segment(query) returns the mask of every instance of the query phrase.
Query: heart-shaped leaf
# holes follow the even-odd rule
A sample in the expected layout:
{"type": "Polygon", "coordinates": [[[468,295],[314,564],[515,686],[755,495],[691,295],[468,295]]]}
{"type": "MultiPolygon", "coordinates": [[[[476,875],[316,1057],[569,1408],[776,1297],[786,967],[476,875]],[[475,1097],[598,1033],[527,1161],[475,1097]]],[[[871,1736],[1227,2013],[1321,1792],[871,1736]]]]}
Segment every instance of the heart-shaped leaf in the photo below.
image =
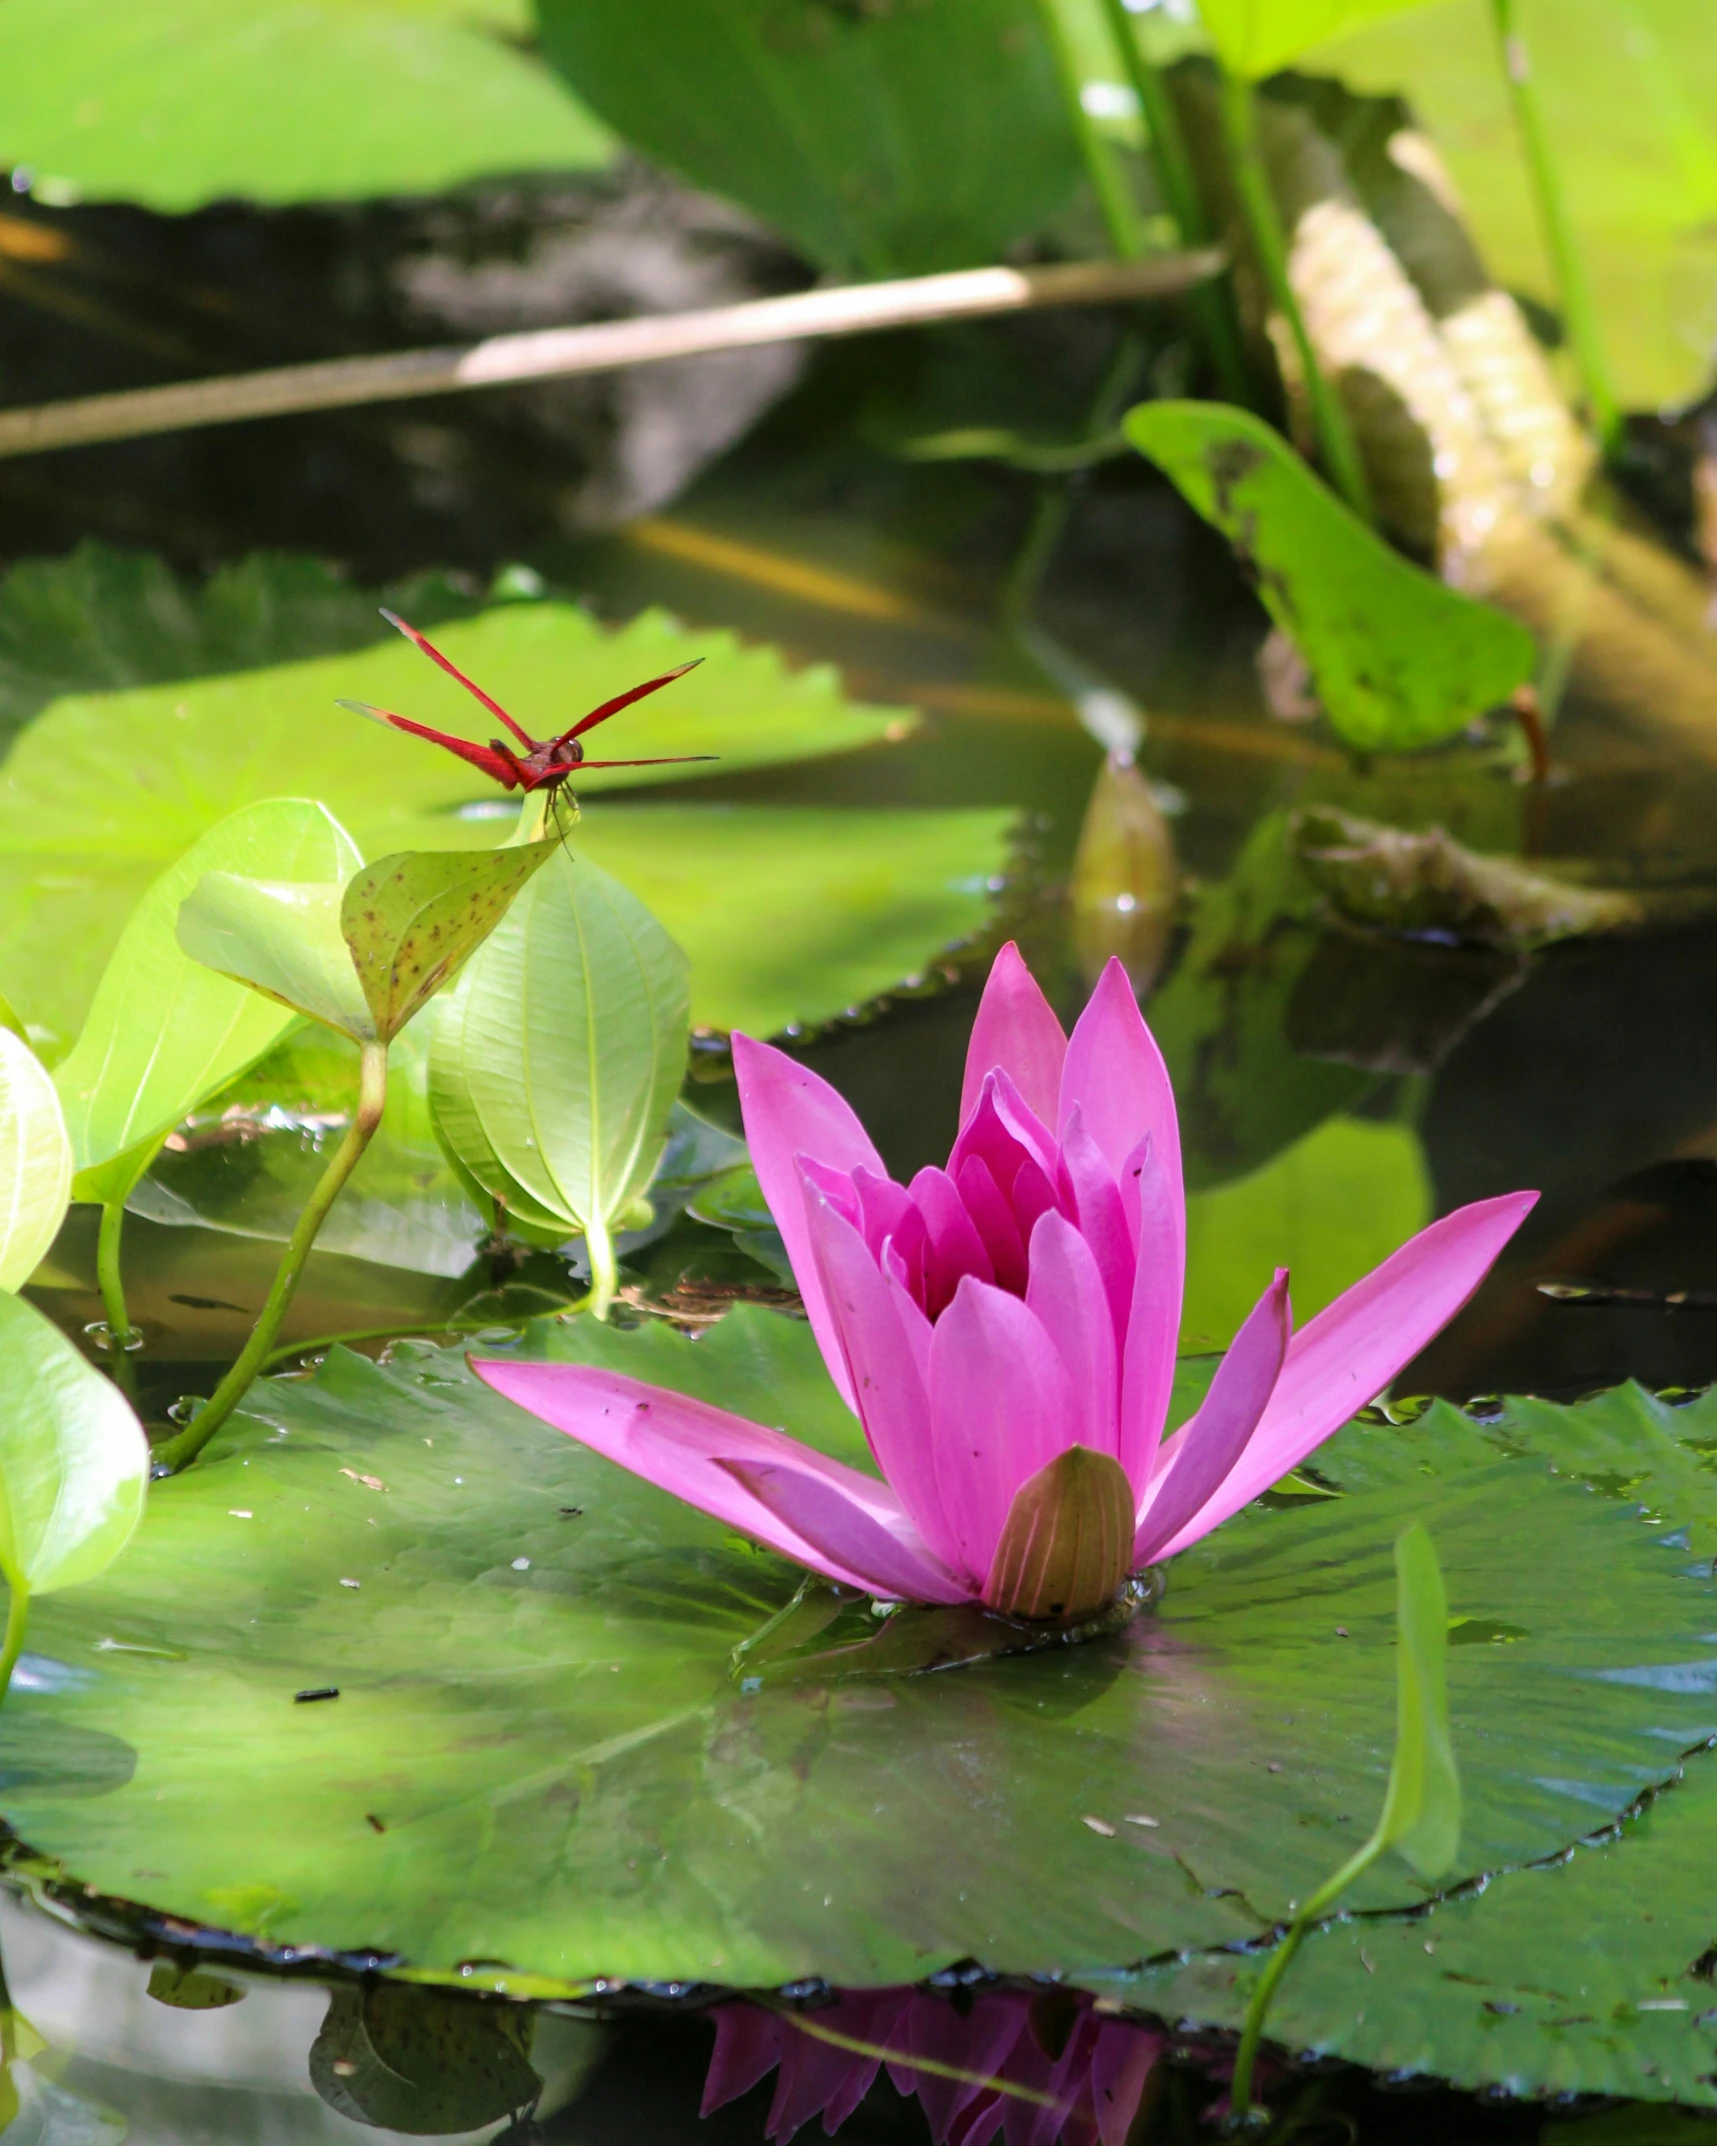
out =
{"type": "Polygon", "coordinates": [[[1136,449],[1163,468],[1196,511],[1227,537],[1266,609],[1304,656],[1332,726],[1360,751],[1407,751],[1452,737],[1487,710],[1502,705],[1534,669],[1534,645],[1527,629],[1503,613],[1465,596],[1397,554],[1343,505],[1276,431],[1247,412],[1223,404],[1163,401],[1130,411],[1123,428],[1136,449]]]}
{"type": "Polygon", "coordinates": [[[619,882],[583,858],[564,851],[524,892],[464,974],[438,1019],[431,1057],[431,1104],[443,1141],[480,1187],[526,1223],[590,1237],[595,1257],[615,1221],[648,1185],[661,1152],[670,1112],[684,1076],[690,1023],[686,957],[653,915],[619,882]]]}
{"type": "Polygon", "coordinates": [[[0,1027],[0,1292],[20,1289],[53,1244],[69,1204],[73,1154],[53,1081],[28,1046],[10,1028],[0,1027]]]}
{"type": "Polygon", "coordinates": [[[554,839],[479,853],[406,852],[383,858],[360,870],[345,887],[339,923],[378,1037],[388,1042],[452,976],[493,931],[514,899],[560,845],[554,839]]]}
{"type": "Polygon", "coordinates": [[[39,1595],[86,1582],[101,1573],[124,1548],[142,1516],[151,1457],[141,1426],[115,1385],[100,1375],[43,1315],[19,1298],[0,1293],[0,1386],[7,1398],[0,1416],[0,1572],[12,1589],[39,1595]]]}
{"type": "Polygon", "coordinates": [[[340,924],[344,888],[339,882],[267,881],[224,871],[205,875],[178,909],[177,943],[190,958],[299,1013],[360,1041],[375,1040],[377,1030],[340,924]]]}
{"type": "Polygon", "coordinates": [[[362,861],[350,838],[322,805],[298,799],[277,799],[242,808],[210,830],[151,886],[133,912],[100,982],[78,1042],[54,1073],[72,1142],[80,1197],[99,1198],[109,1189],[92,1175],[102,1166],[118,1163],[116,1195],[129,1188],[162,1135],[271,1048],[294,1017],[187,955],[176,936],[179,907],[206,874],[220,872],[293,881],[340,882],[362,861]]]}

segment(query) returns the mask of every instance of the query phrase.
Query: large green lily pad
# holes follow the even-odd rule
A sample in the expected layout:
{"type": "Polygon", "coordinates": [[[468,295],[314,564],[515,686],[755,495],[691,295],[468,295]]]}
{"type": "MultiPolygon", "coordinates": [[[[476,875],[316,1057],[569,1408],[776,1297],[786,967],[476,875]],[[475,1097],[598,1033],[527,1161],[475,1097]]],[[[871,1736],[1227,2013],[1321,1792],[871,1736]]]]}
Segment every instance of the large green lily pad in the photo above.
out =
{"type": "Polygon", "coordinates": [[[612,138],[521,45],[530,30],[529,9],[517,0],[171,0],[139,8],[123,0],[18,0],[0,19],[0,160],[29,171],[42,198],[55,202],[123,199],[178,213],[233,195],[277,203],[440,191],[482,176],[601,167],[615,152],[612,138]]]}
{"type": "MultiPolygon", "coordinates": [[[[382,1367],[337,1350],[315,1377],[266,1383],[208,1458],[157,1491],[144,1533],[111,1576],[43,1608],[36,1647],[94,1676],[13,1703],[0,1720],[0,1810],[24,1840],[100,1890],[284,1942],[382,1950],[431,1975],[474,1963],[576,1983],[596,1974],[768,1984],[813,1972],[850,1985],[905,1981],[968,1954],[1005,1969],[1094,1969],[1257,1936],[1361,1837],[1379,1807],[1393,1730],[1393,1539],[1413,1516],[1431,1528],[1458,1620],[1511,1641],[1452,1650],[1451,1706],[1468,1807],[1457,1881],[1551,1856],[1626,1809],[1717,1723],[1710,1673],[1687,1691],[1680,1664],[1709,1661],[1710,1582],[1636,1516],[1446,1410],[1415,1438],[1378,1423],[1343,1434],[1348,1494],[1244,1513],[1175,1563],[1163,1606],[1109,1640],[911,1677],[764,1676],[750,1692],[729,1680],[729,1653],[790,1598],[798,1573],[488,1394],[455,1355],[422,1344],[382,1367]],[[88,1727],[136,1752],[130,1785],[74,1797],[27,1774],[33,1741],[88,1727]]],[[[518,1345],[668,1379],[856,1458],[857,1437],[800,1323],[742,1310],[701,1341],[546,1321],[518,1345]]],[[[1407,1907],[1422,1891],[1399,1865],[1366,1879],[1360,1905],[1407,1907]]]]}

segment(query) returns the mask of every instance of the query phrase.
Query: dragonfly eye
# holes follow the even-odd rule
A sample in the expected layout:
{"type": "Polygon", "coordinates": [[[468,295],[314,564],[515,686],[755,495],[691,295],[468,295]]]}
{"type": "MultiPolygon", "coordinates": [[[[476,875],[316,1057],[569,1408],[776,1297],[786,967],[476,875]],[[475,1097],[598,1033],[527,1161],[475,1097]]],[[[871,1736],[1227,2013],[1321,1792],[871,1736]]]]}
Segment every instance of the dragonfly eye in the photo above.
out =
{"type": "Polygon", "coordinates": [[[576,765],[582,762],[584,755],[582,744],[576,740],[570,740],[564,748],[564,758],[568,764],[576,765]]]}

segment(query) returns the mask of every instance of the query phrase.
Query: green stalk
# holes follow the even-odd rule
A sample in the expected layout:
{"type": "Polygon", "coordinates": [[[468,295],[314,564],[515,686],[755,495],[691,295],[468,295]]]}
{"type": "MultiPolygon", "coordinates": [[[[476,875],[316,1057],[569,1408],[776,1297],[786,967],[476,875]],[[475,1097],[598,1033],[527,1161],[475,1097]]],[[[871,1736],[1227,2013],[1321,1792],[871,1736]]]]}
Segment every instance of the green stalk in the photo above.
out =
{"type": "Polygon", "coordinates": [[[156,1471],[171,1474],[191,1463],[239,1404],[270,1355],[320,1227],[368,1145],[382,1117],[387,1081],[387,1044],[371,1040],[362,1045],[358,1107],[354,1119],[300,1215],[279,1266],[262,1311],[241,1354],[217,1386],[216,1391],[179,1434],[155,1452],[156,1471]]]}
{"type": "MultiPolygon", "coordinates": [[[[1214,236],[1173,95],[1159,70],[1148,60],[1124,0],[1102,0],[1111,33],[1146,126],[1150,158],[1165,205],[1184,248],[1210,245],[1214,236]]],[[[1252,400],[1252,387],[1235,309],[1231,280],[1226,273],[1218,282],[1201,285],[1188,292],[1185,302],[1205,342],[1225,398],[1246,407],[1252,400]]]]}
{"type": "Polygon", "coordinates": [[[1083,81],[1058,0],[1038,0],[1038,11],[1056,68],[1067,116],[1107,228],[1112,249],[1120,260],[1140,259],[1149,249],[1144,223],[1113,148],[1084,107],[1082,99],[1083,81]]]}
{"type": "Polygon", "coordinates": [[[111,1377],[127,1399],[135,1403],[137,1396],[137,1381],[130,1355],[134,1332],[129,1322],[121,1275],[121,1241],[127,1195],[123,1193],[102,1203],[97,1246],[97,1279],[105,1314],[111,1377]]]}
{"type": "Polygon", "coordinates": [[[584,1237],[591,1273],[591,1286],[586,1305],[598,1320],[606,1320],[619,1286],[618,1264],[613,1239],[606,1222],[593,1220],[585,1224],[584,1237]]]}
{"type": "Polygon", "coordinates": [[[1267,1964],[1249,2000],[1235,2063],[1230,2100],[1234,2117],[1242,2122],[1250,2115],[1253,2071],[1270,2003],[1309,1928],[1322,1917],[1383,1850],[1380,1828],[1297,1912],[1283,1940],[1267,1964]]]}
{"type": "Polygon", "coordinates": [[[30,1596],[28,1587],[14,1574],[8,1577],[9,1599],[3,1642],[0,1646],[0,1703],[9,1690],[12,1675],[23,1647],[28,1619],[30,1596]]]}
{"type": "Polygon", "coordinates": [[[1522,141],[1543,232],[1591,418],[1605,455],[1612,455],[1623,442],[1623,414],[1611,380],[1592,291],[1567,212],[1563,191],[1534,81],[1529,50],[1517,23],[1516,0],[1492,0],[1492,14],[1516,123],[1522,141]]]}
{"type": "Polygon", "coordinates": [[[1289,277],[1286,240],[1258,141],[1254,86],[1238,74],[1222,68],[1220,78],[1222,126],[1235,184],[1253,245],[1273,303],[1288,323],[1300,361],[1319,453],[1327,476],[1352,510],[1368,523],[1374,518],[1369,489],[1356,441],[1344,409],[1322,370],[1289,277]]]}

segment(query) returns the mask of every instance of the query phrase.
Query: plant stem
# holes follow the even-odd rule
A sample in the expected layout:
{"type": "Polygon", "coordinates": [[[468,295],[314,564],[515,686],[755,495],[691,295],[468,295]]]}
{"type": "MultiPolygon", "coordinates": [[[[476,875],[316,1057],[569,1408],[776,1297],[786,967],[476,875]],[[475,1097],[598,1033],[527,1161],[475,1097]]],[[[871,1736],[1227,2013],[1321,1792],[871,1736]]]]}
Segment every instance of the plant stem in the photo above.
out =
{"type": "Polygon", "coordinates": [[[1376,1833],[1310,1897],[1296,1913],[1283,1940],[1267,1964],[1249,2000],[1234,2068],[1230,2099],[1234,2117],[1243,2120],[1250,2114],[1253,2071],[1269,2005],[1307,1932],[1383,1850],[1380,1832],[1376,1833]]]}
{"type": "Polygon", "coordinates": [[[320,1227],[367,1147],[381,1119],[386,1094],[387,1044],[372,1040],[362,1045],[358,1107],[352,1122],[296,1223],[261,1313],[244,1348],[207,1403],[176,1437],[156,1451],[157,1472],[174,1473],[191,1462],[231,1415],[273,1351],[281,1325],[320,1227]]]}
{"type": "MultiPolygon", "coordinates": [[[[1211,244],[1213,234],[1173,95],[1159,70],[1146,58],[1137,28],[1123,0],[1102,0],[1110,30],[1146,127],[1151,164],[1166,208],[1183,246],[1211,244]]],[[[1221,279],[1188,292],[1188,308],[1204,340],[1224,397],[1243,406],[1251,405],[1253,390],[1235,309],[1231,279],[1226,273],[1221,279]]]]}
{"type": "Polygon", "coordinates": [[[1623,416],[1606,361],[1596,307],[1580,250],[1574,235],[1533,76],[1529,50],[1517,23],[1516,0],[1492,0],[1492,14],[1516,123],[1522,141],[1543,232],[1591,418],[1605,455],[1612,455],[1622,443],[1623,416]]]}
{"type": "Polygon", "coordinates": [[[1100,208],[1113,252],[1123,261],[1139,260],[1149,248],[1145,227],[1124,172],[1109,141],[1103,135],[1083,103],[1083,78],[1058,0],[1038,0],[1038,11],[1057,71],[1066,114],[1100,208]]]}
{"type": "Polygon", "coordinates": [[[136,1372],[131,1360],[131,1344],[133,1337],[124,1296],[121,1268],[121,1241],[127,1194],[123,1192],[102,1203],[97,1252],[97,1278],[105,1314],[111,1377],[127,1399],[135,1403],[137,1396],[136,1372]]]}
{"type": "Polygon", "coordinates": [[[618,1266],[613,1240],[606,1222],[593,1220],[586,1223],[584,1232],[586,1249],[591,1271],[591,1287],[586,1306],[598,1320],[606,1321],[619,1285],[618,1266]]]}
{"type": "Polygon", "coordinates": [[[1356,441],[1342,405],[1322,370],[1289,276],[1286,240],[1259,144],[1254,87],[1246,78],[1223,68],[1220,78],[1222,125],[1236,187],[1251,239],[1272,300],[1287,322],[1298,353],[1319,453],[1327,476],[1352,510],[1368,523],[1373,519],[1370,492],[1356,441]]]}
{"type": "Polygon", "coordinates": [[[29,1588],[16,1575],[8,1579],[9,1596],[3,1643],[0,1647],[0,1703],[9,1691],[12,1675],[22,1650],[27,1626],[30,1599],[29,1588]]]}

